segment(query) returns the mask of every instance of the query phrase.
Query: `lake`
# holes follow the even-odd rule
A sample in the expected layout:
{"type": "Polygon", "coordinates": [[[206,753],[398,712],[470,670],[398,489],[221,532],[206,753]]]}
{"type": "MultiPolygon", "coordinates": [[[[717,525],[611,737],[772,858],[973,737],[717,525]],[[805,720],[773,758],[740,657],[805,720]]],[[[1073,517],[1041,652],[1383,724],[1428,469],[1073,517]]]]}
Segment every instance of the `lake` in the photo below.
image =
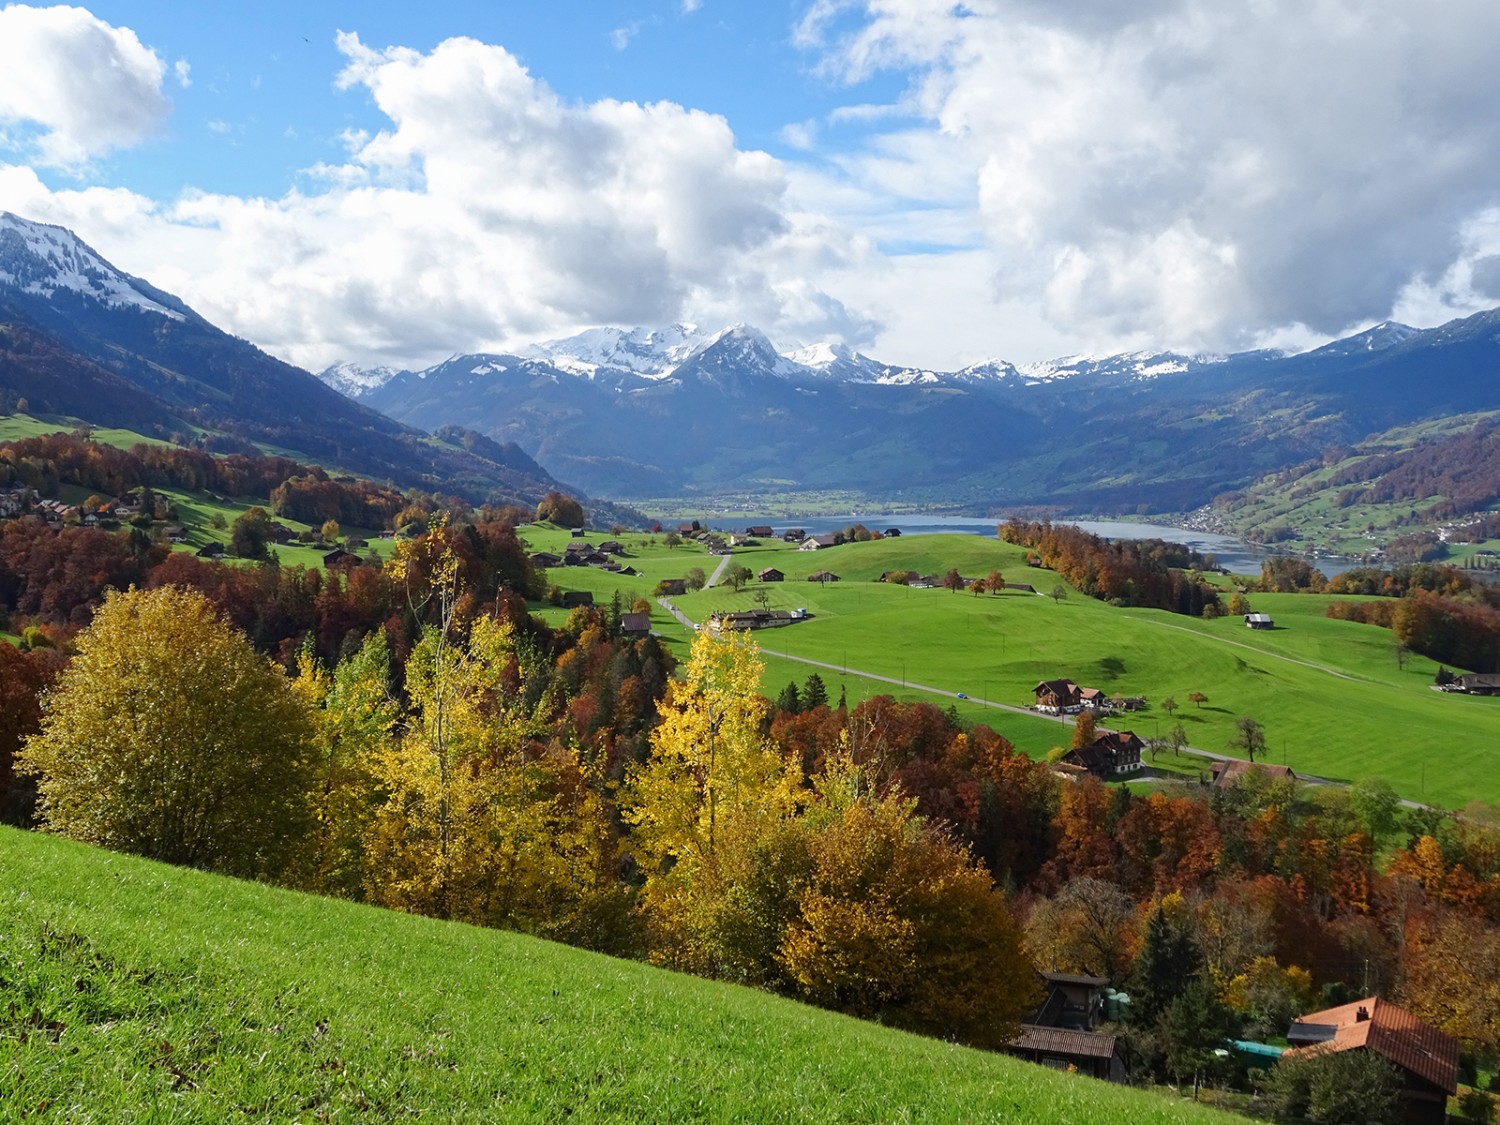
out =
{"type": "MultiPolygon", "coordinates": [[[[1213,555],[1219,564],[1236,573],[1259,574],[1263,559],[1280,553],[1255,546],[1233,537],[1214,533],[1138,522],[1074,520],[1053,522],[1072,524],[1088,532],[1109,539],[1157,539],[1186,545],[1204,555],[1213,555]]],[[[894,526],[907,534],[963,533],[994,537],[1001,519],[925,514],[850,514],[845,516],[813,517],[769,522],[778,535],[793,527],[802,528],[809,534],[827,534],[857,523],[881,532],[894,526]]],[[[1358,559],[1324,556],[1308,560],[1329,577],[1361,564],[1358,559]]],[[[743,531],[746,524],[716,521],[715,527],[727,531],[743,531]]]]}

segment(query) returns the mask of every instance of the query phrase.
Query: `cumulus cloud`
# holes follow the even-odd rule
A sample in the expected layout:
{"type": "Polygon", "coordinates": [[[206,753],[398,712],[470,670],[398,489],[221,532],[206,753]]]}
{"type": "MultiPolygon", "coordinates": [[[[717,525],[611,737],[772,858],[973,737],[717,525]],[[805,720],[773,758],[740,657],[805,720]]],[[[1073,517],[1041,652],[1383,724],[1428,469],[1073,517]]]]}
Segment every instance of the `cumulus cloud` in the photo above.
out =
{"type": "Polygon", "coordinates": [[[741,150],[724,118],[665,102],[566,102],[503,48],[460,37],[430,50],[373,49],[349,33],[337,40],[347,62],[336,82],[351,95],[370,98],[387,127],[345,135],[346,159],[314,169],[312,187],[274,200],[192,192],[167,205],[84,192],[48,194],[29,172],[0,169],[0,200],[27,214],[72,226],[121,266],[181,295],[208,317],[292,360],[314,368],[350,357],[405,364],[429,363],[457,350],[478,350],[594,325],[753,320],[776,338],[797,342],[827,334],[869,339],[872,323],[820,288],[813,278],[872,252],[867,242],[792,204],[785,167],[766,153],[741,150]],[[92,213],[104,204],[130,212],[135,225],[109,221],[92,213]]]}
{"type": "Polygon", "coordinates": [[[1143,334],[1162,344],[1231,346],[1296,326],[1316,336],[1389,315],[1393,306],[1444,303],[1456,310],[1494,284],[1492,267],[1468,265],[1480,250],[1471,226],[1500,199],[1500,74],[1489,46],[1500,39],[1500,7],[1487,0],[1307,2],[1280,0],[1244,5],[1178,0],[1047,2],[1043,0],[815,0],[797,29],[798,42],[817,52],[823,71],[854,83],[881,69],[911,74],[902,110],[921,114],[928,130],[965,155],[947,168],[967,166],[1002,297],[1037,297],[1048,318],[1076,333],[1115,340],[1143,334]]]}
{"type": "MultiPolygon", "coordinates": [[[[9,148],[20,149],[38,165],[75,169],[95,156],[140,143],[158,131],[172,108],[161,89],[167,66],[127,28],[116,28],[78,7],[39,8],[14,3],[0,10],[0,122],[9,148]]],[[[186,64],[179,64],[178,77],[186,84],[186,64]]]]}

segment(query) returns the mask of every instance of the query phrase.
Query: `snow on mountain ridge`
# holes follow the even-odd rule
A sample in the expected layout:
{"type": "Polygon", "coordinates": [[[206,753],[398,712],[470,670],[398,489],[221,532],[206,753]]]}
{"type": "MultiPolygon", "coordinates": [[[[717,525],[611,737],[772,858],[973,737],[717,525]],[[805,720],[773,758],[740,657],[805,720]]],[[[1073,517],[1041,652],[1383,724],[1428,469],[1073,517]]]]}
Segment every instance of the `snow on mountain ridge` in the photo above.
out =
{"type": "Polygon", "coordinates": [[[521,350],[522,356],[547,362],[570,374],[593,378],[600,369],[621,370],[652,379],[666,378],[687,358],[710,341],[695,325],[678,323],[663,328],[649,329],[638,327],[629,330],[611,327],[589,329],[570,337],[533,344],[521,350]]]}
{"type": "Polygon", "coordinates": [[[139,287],[142,283],[118,270],[100,257],[70,231],[61,227],[29,221],[9,212],[0,212],[0,283],[13,286],[28,294],[51,298],[60,290],[71,291],[112,307],[133,307],[177,320],[184,320],[183,314],[147,296],[139,287]]]}
{"type": "Polygon", "coordinates": [[[356,399],[384,385],[401,373],[400,369],[382,365],[367,366],[349,362],[332,365],[317,373],[318,379],[347,397],[356,399]]]}

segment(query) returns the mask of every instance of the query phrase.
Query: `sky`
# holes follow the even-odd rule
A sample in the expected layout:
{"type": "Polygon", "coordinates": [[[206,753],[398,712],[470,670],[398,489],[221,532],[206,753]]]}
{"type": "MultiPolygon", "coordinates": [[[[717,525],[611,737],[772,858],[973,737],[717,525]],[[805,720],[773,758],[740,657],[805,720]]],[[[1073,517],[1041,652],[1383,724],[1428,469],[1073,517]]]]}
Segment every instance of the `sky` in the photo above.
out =
{"type": "Polygon", "coordinates": [[[630,0],[182,3],[101,0],[88,7],[0,6],[0,210],[70,227],[116,265],[180,296],[218,325],[313,371],[340,361],[418,368],[460,352],[498,350],[602,325],[755,324],[785,350],[822,340],[840,341],[888,362],[946,370],[996,357],[1016,362],[1148,348],[1219,352],[1265,346],[1303,348],[1390,318],[1425,327],[1500,304],[1500,10],[1494,0],[969,0],[630,0]]]}

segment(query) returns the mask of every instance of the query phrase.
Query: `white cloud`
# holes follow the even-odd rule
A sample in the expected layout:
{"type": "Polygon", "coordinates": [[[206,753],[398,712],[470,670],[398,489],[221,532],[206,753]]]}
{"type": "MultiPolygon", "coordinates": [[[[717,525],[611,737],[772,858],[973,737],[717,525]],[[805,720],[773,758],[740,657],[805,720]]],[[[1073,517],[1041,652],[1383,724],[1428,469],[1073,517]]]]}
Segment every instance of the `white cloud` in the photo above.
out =
{"type": "Polygon", "coordinates": [[[626,49],[631,41],[639,32],[641,28],[640,20],[615,28],[609,32],[610,41],[615,50],[622,51],[626,49]]]}
{"type": "Polygon", "coordinates": [[[185,89],[191,87],[191,68],[189,62],[184,59],[179,59],[173,65],[174,75],[180,87],[185,89]]]}
{"type": "Polygon", "coordinates": [[[698,11],[702,5],[702,0],[681,0],[680,9],[684,15],[698,11]]]}
{"type": "Polygon", "coordinates": [[[39,8],[16,4],[0,9],[0,126],[13,130],[12,147],[20,147],[38,165],[76,169],[95,156],[140,143],[157,132],[172,109],[161,88],[166,69],[160,57],[127,28],[116,28],[78,7],[39,8]]]}
{"type": "Polygon", "coordinates": [[[90,191],[49,193],[29,170],[0,167],[0,207],[72,227],[116,264],[182,296],[212,321],[311,368],[348,357],[411,364],[592,325],[752,321],[780,340],[837,335],[867,341],[875,330],[868,317],[831,296],[818,278],[874,253],[867,242],[791,201],[786,167],[765,153],[740,150],[725,119],[670,103],[565,102],[502,48],[467,39],[449,39],[427,53],[401,48],[376,50],[345,34],[338,41],[348,61],[337,82],[352,95],[369,96],[388,122],[386,129],[346,134],[347,160],[314,168],[309,189],[271,200],[192,192],[159,207],[137,196],[90,191]]]}
{"type": "MultiPolygon", "coordinates": [[[[911,75],[902,109],[922,113],[928,133],[950,145],[947,171],[968,168],[1002,296],[1037,300],[1051,321],[1084,338],[1127,339],[1143,332],[1161,344],[1232,347],[1290,327],[1325,334],[1391,314],[1392,306],[1469,308],[1478,216],[1500,202],[1500,75],[1490,47],[1500,39],[1500,8],[1490,0],[1442,0],[1419,6],[1404,0],[1267,0],[1251,5],[1172,0],[1056,4],[1042,0],[816,0],[797,29],[798,41],[819,53],[822,69],[854,83],[882,69],[911,75]]],[[[866,148],[858,182],[903,196],[913,190],[883,138],[866,148]]],[[[1478,292],[1493,287],[1493,272],[1480,267],[1478,292]]]]}

